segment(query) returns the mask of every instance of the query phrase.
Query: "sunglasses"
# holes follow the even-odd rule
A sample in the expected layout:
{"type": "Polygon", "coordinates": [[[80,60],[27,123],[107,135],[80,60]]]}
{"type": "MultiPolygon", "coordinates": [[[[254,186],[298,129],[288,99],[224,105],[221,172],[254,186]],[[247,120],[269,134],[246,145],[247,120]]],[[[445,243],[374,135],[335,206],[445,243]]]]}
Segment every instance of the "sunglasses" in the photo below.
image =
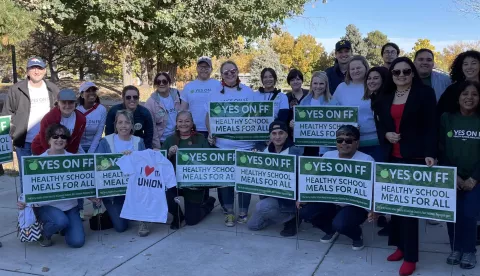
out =
{"type": "Polygon", "coordinates": [[[392,70],[391,72],[393,76],[397,77],[401,75],[402,72],[404,76],[410,76],[412,72],[412,69],[402,69],[404,70],[394,69],[396,70],[392,70]]]}
{"type": "Polygon", "coordinates": [[[61,135],[53,135],[52,138],[56,140],[60,138],[60,139],[67,140],[68,140],[69,137],[67,135],[63,135],[63,134],[61,135]]]}
{"type": "Polygon", "coordinates": [[[222,74],[227,76],[229,75],[233,75],[237,73],[237,69],[230,69],[232,70],[227,70],[222,73],[222,74]]]}
{"type": "Polygon", "coordinates": [[[337,138],[336,141],[337,144],[343,144],[344,142],[349,145],[353,143],[355,140],[356,139],[348,138],[347,139],[341,138],[337,138]]]}
{"type": "Polygon", "coordinates": [[[168,80],[164,79],[157,79],[156,81],[156,85],[160,85],[160,84],[164,85],[168,85],[169,81],[168,83],[168,80]]]}
{"type": "Polygon", "coordinates": [[[139,100],[139,96],[133,96],[127,95],[129,96],[125,96],[126,101],[127,100],[131,100],[133,98],[134,101],[139,100]]]}

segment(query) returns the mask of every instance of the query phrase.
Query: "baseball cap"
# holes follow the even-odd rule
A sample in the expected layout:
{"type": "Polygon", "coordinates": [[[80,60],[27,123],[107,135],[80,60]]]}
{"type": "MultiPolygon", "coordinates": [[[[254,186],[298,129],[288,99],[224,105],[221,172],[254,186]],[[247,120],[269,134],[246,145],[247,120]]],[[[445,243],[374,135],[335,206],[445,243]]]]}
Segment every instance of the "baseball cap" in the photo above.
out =
{"type": "Polygon", "coordinates": [[[75,92],[71,89],[61,89],[57,97],[57,100],[62,101],[75,101],[77,100],[75,92]]]}
{"type": "Polygon", "coordinates": [[[347,40],[341,40],[337,42],[335,47],[335,51],[338,51],[344,48],[351,49],[351,43],[347,40]]]}
{"type": "Polygon", "coordinates": [[[41,58],[37,57],[31,57],[27,62],[27,69],[34,66],[38,66],[42,68],[42,69],[46,67],[46,65],[44,61],[41,58]]]}
{"type": "Polygon", "coordinates": [[[280,129],[286,132],[288,132],[288,128],[284,121],[274,120],[269,126],[269,133],[273,132],[272,131],[280,129]]]}
{"type": "Polygon", "coordinates": [[[201,62],[205,62],[206,63],[211,67],[212,67],[212,62],[210,57],[206,56],[201,56],[203,57],[198,58],[197,63],[197,65],[201,63],[201,62]]]}
{"type": "Polygon", "coordinates": [[[79,89],[80,93],[82,93],[88,90],[89,88],[94,87],[98,89],[98,87],[92,82],[85,82],[81,84],[79,89]]]}

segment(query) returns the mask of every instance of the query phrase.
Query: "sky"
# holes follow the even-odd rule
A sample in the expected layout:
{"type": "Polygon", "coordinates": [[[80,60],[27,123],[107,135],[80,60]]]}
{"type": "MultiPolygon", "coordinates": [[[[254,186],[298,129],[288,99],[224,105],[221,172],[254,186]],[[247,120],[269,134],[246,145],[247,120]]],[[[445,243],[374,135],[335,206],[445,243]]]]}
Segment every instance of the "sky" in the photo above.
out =
{"type": "Polygon", "coordinates": [[[325,48],[327,52],[331,52],[339,38],[345,34],[345,27],[349,24],[356,25],[364,37],[370,31],[379,30],[388,36],[389,40],[396,43],[406,52],[410,52],[418,38],[429,38],[438,52],[445,47],[458,41],[475,41],[480,40],[480,15],[469,14],[461,11],[465,7],[457,3],[469,0],[329,0],[323,5],[321,0],[311,2],[305,5],[305,12],[300,16],[287,20],[284,25],[284,29],[296,37],[302,34],[309,34],[315,37],[325,48]]]}

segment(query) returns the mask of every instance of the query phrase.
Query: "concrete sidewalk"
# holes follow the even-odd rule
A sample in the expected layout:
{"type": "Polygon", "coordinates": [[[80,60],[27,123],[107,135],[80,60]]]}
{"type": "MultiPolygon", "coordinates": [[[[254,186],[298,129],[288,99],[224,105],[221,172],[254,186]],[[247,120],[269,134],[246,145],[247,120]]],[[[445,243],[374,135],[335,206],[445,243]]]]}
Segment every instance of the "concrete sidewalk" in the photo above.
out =
{"type": "MultiPolygon", "coordinates": [[[[386,261],[387,255],[393,252],[393,248],[387,247],[387,238],[375,235],[379,229],[369,222],[363,225],[366,249],[359,251],[353,251],[349,240],[342,236],[333,244],[323,244],[318,241],[323,234],[320,230],[313,228],[305,223],[301,225],[298,237],[284,238],[279,235],[282,226],[271,227],[265,230],[257,232],[249,231],[244,224],[229,228],[224,226],[222,212],[218,207],[203,221],[198,225],[185,227],[177,231],[170,230],[169,225],[157,224],[151,226],[151,234],[143,239],[136,235],[137,225],[131,225],[128,231],[119,234],[112,230],[98,232],[90,231],[86,221],[85,225],[87,240],[85,246],[79,249],[72,249],[67,247],[61,236],[55,235],[53,239],[55,245],[48,248],[41,248],[37,243],[25,244],[20,243],[16,236],[16,198],[14,178],[3,175],[0,179],[0,241],[4,244],[0,251],[0,275],[140,275],[281,275],[370,276],[397,275],[401,262],[391,263],[386,261]]],[[[445,225],[431,226],[421,222],[420,233],[420,262],[414,275],[435,276],[463,275],[467,276],[480,275],[480,268],[465,270],[447,265],[445,260],[449,252],[448,239],[445,225]]],[[[259,198],[254,195],[250,207],[251,212],[259,198]]],[[[87,206],[86,215],[91,214],[91,207],[87,206]]]]}

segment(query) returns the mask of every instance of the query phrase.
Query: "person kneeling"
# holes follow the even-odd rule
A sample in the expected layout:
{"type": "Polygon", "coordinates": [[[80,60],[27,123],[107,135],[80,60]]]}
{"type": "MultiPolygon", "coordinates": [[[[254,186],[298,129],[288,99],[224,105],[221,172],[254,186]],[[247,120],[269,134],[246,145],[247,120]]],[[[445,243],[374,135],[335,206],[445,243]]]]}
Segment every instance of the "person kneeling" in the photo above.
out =
{"type": "MultiPolygon", "coordinates": [[[[81,218],[79,212],[78,199],[70,199],[61,201],[49,202],[44,202],[34,205],[40,207],[34,207],[35,212],[39,221],[43,226],[41,239],[37,242],[43,247],[48,247],[53,245],[51,238],[54,234],[59,232],[63,235],[68,246],[75,248],[79,248],[83,246],[85,242],[85,235],[81,218]]],[[[70,134],[68,130],[65,126],[58,124],[51,124],[46,130],[46,137],[49,147],[41,156],[64,155],[72,155],[68,152],[65,149],[70,138],[70,134]]],[[[26,203],[18,201],[17,205],[20,210],[24,210],[26,203]]]]}
{"type": "MultiPolygon", "coordinates": [[[[250,219],[248,220],[247,225],[249,229],[255,231],[263,229],[270,225],[274,224],[285,223],[295,218],[295,201],[286,199],[267,197],[259,201],[256,205],[256,209],[250,219]]],[[[269,129],[271,142],[264,152],[282,154],[301,155],[302,149],[294,146],[292,142],[288,139],[288,129],[286,124],[282,121],[276,120],[270,124],[269,129]]]]}
{"type": "MultiPolygon", "coordinates": [[[[330,243],[336,239],[340,233],[353,240],[352,247],[353,250],[362,250],[364,247],[361,225],[368,217],[368,211],[360,207],[349,205],[344,205],[329,203],[319,203],[318,215],[312,218],[312,224],[325,232],[325,236],[320,239],[321,243],[330,243]]],[[[344,125],[337,130],[336,135],[337,150],[326,152],[322,158],[350,159],[355,160],[370,161],[374,162],[374,159],[370,156],[357,150],[359,146],[360,134],[359,130],[355,127],[351,125],[344,125]]]]}

